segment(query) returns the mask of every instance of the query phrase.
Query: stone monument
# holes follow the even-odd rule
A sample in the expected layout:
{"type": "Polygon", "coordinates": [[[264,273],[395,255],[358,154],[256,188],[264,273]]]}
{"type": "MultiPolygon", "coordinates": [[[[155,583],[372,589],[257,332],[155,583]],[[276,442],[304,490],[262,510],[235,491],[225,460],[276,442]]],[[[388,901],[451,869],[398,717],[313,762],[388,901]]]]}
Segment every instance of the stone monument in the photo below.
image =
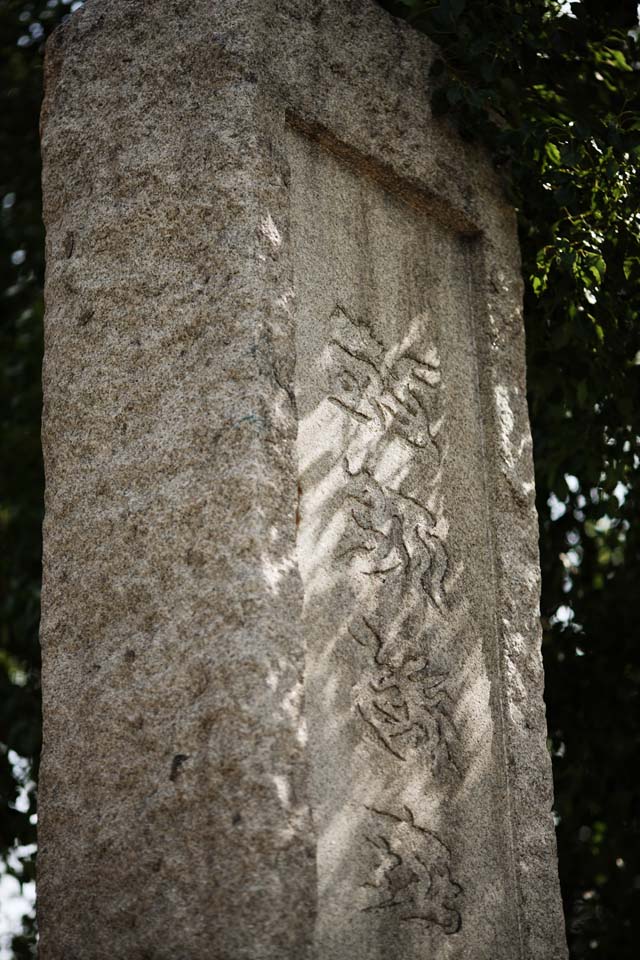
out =
{"type": "Polygon", "coordinates": [[[42,133],[47,251],[44,439],[47,480],[43,606],[44,751],[40,795],[39,910],[42,960],[559,960],[566,955],[557,879],[538,623],[539,567],[525,379],[520,272],[514,217],[488,159],[431,114],[429,76],[436,52],[428,40],[368,0],[89,0],[49,42],[42,133]]]}

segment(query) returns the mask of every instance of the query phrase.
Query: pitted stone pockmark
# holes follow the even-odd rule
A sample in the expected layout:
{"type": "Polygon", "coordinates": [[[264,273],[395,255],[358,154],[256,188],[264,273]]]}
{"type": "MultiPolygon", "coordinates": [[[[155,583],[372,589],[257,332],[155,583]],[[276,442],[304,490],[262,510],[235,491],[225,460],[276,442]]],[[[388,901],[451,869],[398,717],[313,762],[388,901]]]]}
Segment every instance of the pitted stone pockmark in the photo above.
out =
{"type": "Polygon", "coordinates": [[[460,777],[456,756],[459,749],[458,734],[452,717],[453,701],[448,691],[449,673],[434,671],[427,656],[405,653],[399,660],[387,654],[380,632],[365,617],[356,619],[348,628],[351,637],[367,655],[354,688],[354,703],[359,716],[372,732],[377,742],[400,761],[422,758],[435,776],[446,775],[451,772],[460,777]]]}
{"type": "Polygon", "coordinates": [[[440,362],[436,349],[430,348],[421,357],[412,345],[400,344],[388,349],[377,339],[367,324],[353,319],[340,307],[336,307],[330,319],[332,335],[329,345],[329,400],[358,423],[367,424],[376,435],[394,437],[417,449],[428,450],[435,466],[442,456],[437,438],[443,423],[437,409],[437,389],[441,382],[440,362]]]}
{"type": "Polygon", "coordinates": [[[367,806],[371,819],[365,825],[365,841],[371,852],[371,866],[369,878],[361,885],[368,895],[368,902],[363,911],[387,911],[394,914],[400,922],[421,924],[427,927],[439,927],[447,935],[457,934],[462,926],[460,907],[462,888],[451,876],[451,852],[445,843],[434,833],[418,825],[412,812],[407,806],[400,815],[367,806]]]}

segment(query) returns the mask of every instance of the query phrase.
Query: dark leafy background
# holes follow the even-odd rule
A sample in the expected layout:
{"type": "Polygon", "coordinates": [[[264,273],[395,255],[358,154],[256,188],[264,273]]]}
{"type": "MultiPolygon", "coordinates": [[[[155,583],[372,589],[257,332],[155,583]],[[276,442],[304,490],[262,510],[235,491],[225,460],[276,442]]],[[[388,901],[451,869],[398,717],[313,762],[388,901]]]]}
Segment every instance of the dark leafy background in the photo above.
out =
{"type": "MultiPolygon", "coordinates": [[[[617,0],[582,0],[569,5],[547,0],[389,0],[382,4],[436,41],[443,52],[434,69],[434,111],[447,115],[465,138],[482,141],[491,152],[518,213],[524,272],[530,406],[533,429],[543,577],[542,607],[550,752],[553,756],[560,871],[571,959],[636,960],[640,941],[640,788],[638,774],[640,663],[637,638],[640,621],[640,547],[637,522],[640,455],[640,338],[638,331],[640,264],[640,58],[636,4],[617,0]]],[[[0,436],[2,463],[0,486],[0,853],[19,880],[33,879],[37,771],[40,736],[38,622],[43,477],[39,443],[42,324],[43,230],[40,217],[38,126],[44,39],[71,9],[67,1],[2,0],[0,7],[0,436]]],[[[34,956],[34,925],[29,918],[13,946],[15,959],[34,956]]]]}

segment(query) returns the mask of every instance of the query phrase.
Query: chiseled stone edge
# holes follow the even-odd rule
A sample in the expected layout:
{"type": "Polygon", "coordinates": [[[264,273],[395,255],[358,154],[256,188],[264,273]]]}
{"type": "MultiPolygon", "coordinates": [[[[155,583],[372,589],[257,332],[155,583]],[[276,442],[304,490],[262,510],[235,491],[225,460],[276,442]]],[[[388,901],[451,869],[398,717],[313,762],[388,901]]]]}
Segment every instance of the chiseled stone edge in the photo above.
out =
{"type": "Polygon", "coordinates": [[[520,904],[520,921],[524,960],[565,960],[567,951],[557,869],[557,850],[552,816],[553,792],[551,761],[546,745],[547,728],[543,693],[544,685],[539,614],[540,575],[532,448],[527,404],[524,332],[522,317],[522,279],[514,232],[511,248],[504,241],[509,234],[484,242],[483,287],[486,295],[481,323],[484,328],[483,344],[478,351],[478,362],[487,367],[479,382],[487,427],[485,434],[492,526],[497,619],[502,691],[501,702],[513,837],[513,848],[520,904]]]}

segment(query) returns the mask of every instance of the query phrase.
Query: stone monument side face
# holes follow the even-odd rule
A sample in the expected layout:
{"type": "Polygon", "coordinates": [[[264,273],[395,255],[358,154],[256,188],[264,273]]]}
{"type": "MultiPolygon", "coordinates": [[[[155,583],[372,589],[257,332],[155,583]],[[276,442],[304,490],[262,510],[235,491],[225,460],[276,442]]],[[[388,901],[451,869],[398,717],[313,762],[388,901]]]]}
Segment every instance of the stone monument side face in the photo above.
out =
{"type": "Polygon", "coordinates": [[[44,434],[47,480],[42,640],[45,734],[40,813],[39,906],[42,960],[126,957],[288,960],[560,960],[566,956],[556,870],[538,626],[539,581],[531,447],[526,406],[520,275],[514,219],[487,159],[431,118],[428,78],[435,51],[429,42],[367,0],[172,3],[90,2],[50,42],[43,128],[47,285],[44,434]]]}
{"type": "Polygon", "coordinates": [[[314,846],[306,790],[302,689],[301,583],[294,564],[296,500],[295,415],[286,386],[293,371],[293,327],[275,313],[284,288],[268,215],[282,224],[287,194],[268,121],[274,107],[251,65],[249,23],[260,38],[260,24],[242,4],[113,2],[89,4],[51,40],[43,121],[44,184],[47,250],[44,446],[47,476],[43,610],[44,755],[41,788],[39,892],[42,960],[305,957],[311,937],[315,898],[314,846]]]}

